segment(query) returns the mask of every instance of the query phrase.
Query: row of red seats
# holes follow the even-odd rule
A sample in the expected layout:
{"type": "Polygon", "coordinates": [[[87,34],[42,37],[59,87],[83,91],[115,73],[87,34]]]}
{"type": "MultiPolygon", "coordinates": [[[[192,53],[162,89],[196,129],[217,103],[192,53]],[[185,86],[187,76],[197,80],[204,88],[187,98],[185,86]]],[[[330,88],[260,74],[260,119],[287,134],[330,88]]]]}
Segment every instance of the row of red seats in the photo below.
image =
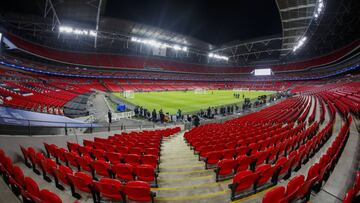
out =
{"type": "Polygon", "coordinates": [[[343,201],[343,203],[347,203],[358,202],[360,201],[360,197],[359,193],[360,189],[360,171],[358,171],[357,174],[354,184],[349,188],[347,192],[343,201]]]}
{"type": "Polygon", "coordinates": [[[13,192],[18,198],[20,195],[23,202],[47,203],[61,203],[62,201],[56,194],[46,189],[40,190],[38,184],[30,177],[25,177],[22,169],[18,166],[14,165],[12,161],[5,153],[1,148],[0,151],[0,174],[3,178],[6,184],[10,187],[13,192]]]}
{"type": "MultiPolygon", "coordinates": [[[[275,168],[277,172],[279,172],[278,176],[281,178],[290,174],[283,166],[295,166],[294,169],[299,169],[303,160],[307,157],[311,150],[307,141],[309,139],[314,135],[319,125],[315,124],[302,133],[298,136],[294,136],[290,138],[285,138],[281,140],[275,145],[269,146],[263,150],[257,150],[252,154],[248,155],[242,154],[234,160],[228,158],[221,161],[217,162],[216,175],[218,181],[220,176],[224,176],[229,177],[232,173],[236,173],[241,171],[248,170],[256,171],[261,168],[263,164],[275,164],[274,170],[275,168]],[[287,155],[290,160],[283,159],[287,157],[287,155]],[[280,167],[283,167],[281,171],[280,172],[280,167]]],[[[277,182],[277,176],[274,180],[274,182],[277,182]]]]}
{"type": "Polygon", "coordinates": [[[276,187],[266,193],[263,199],[263,203],[281,203],[294,202],[301,199],[309,200],[310,196],[312,190],[319,192],[323,182],[327,180],[331,172],[334,168],[343,150],[349,135],[349,127],[352,121],[352,117],[348,117],[345,122],[336,138],[335,139],[332,144],[327,150],[321,157],[319,161],[310,167],[306,180],[303,175],[297,176],[290,180],[286,188],[282,186],[276,187]]]}
{"type": "MultiPolygon", "coordinates": [[[[155,175],[153,167],[148,165],[142,165],[135,168],[128,164],[119,164],[111,166],[103,161],[97,160],[87,166],[93,168],[101,178],[93,177],[87,173],[80,171],[76,172],[71,168],[65,165],[57,164],[52,158],[47,158],[40,152],[35,152],[36,154],[34,158],[30,153],[26,155],[30,160],[30,162],[24,162],[28,167],[32,168],[35,173],[39,175],[42,174],[44,180],[49,182],[54,181],[56,187],[61,190],[65,190],[67,185],[70,188],[72,196],[78,199],[82,197],[79,192],[87,193],[91,194],[94,202],[99,202],[105,198],[112,200],[122,200],[127,198],[133,201],[142,201],[146,202],[150,201],[154,201],[155,194],[150,191],[151,186],[148,182],[154,181],[155,175]],[[120,180],[115,179],[115,177],[119,178],[120,180]],[[37,168],[41,168],[41,172],[37,168]]],[[[34,151],[30,146],[26,151],[34,151]]],[[[23,146],[21,151],[24,151],[23,146]]]]}
{"type": "Polygon", "coordinates": [[[35,173],[40,174],[39,168],[41,169],[43,176],[44,180],[50,180],[46,173],[55,174],[54,168],[57,168],[57,166],[63,165],[67,167],[74,167],[80,172],[87,172],[92,175],[93,180],[97,180],[99,175],[101,177],[115,178],[119,178],[122,182],[126,182],[132,180],[137,180],[146,181],[153,184],[157,188],[157,174],[154,167],[153,158],[149,163],[148,159],[143,159],[140,166],[140,163],[134,164],[133,162],[125,163],[116,162],[110,163],[103,160],[94,160],[87,156],[79,157],[81,156],[74,156],[73,158],[65,159],[69,162],[60,162],[58,159],[58,162],[50,158],[46,158],[42,152],[37,152],[31,147],[25,148],[21,146],[21,151],[22,151],[25,163],[28,167],[32,168],[35,173]]]}

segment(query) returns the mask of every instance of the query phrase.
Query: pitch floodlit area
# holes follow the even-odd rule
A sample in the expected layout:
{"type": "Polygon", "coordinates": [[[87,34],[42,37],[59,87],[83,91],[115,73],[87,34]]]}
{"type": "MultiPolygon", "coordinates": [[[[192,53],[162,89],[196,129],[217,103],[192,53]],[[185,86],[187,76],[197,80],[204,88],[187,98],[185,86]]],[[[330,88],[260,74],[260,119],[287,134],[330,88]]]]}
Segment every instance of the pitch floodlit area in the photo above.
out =
{"type": "Polygon", "coordinates": [[[114,93],[114,95],[119,97],[123,99],[132,104],[142,106],[147,109],[151,111],[154,109],[158,110],[163,109],[164,113],[168,112],[171,114],[175,114],[179,108],[183,113],[198,111],[201,109],[206,109],[210,106],[211,107],[239,103],[243,101],[242,95],[245,94],[245,98],[249,98],[251,99],[256,98],[261,95],[268,95],[274,93],[267,91],[245,91],[221,90],[209,90],[204,93],[195,93],[195,91],[174,91],[152,92],[135,92],[133,98],[124,98],[123,93],[114,93]],[[238,99],[233,96],[234,93],[240,93],[240,98],[238,99]]]}

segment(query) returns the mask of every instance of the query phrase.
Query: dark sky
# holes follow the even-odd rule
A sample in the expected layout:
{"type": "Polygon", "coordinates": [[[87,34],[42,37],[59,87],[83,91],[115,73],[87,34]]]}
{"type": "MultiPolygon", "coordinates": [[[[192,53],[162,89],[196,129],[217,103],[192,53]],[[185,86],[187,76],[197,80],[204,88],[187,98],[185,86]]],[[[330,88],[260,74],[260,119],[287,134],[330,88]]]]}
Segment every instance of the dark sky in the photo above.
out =
{"type": "Polygon", "coordinates": [[[281,21],[275,0],[220,0],[216,1],[204,0],[108,0],[105,12],[105,16],[120,18],[136,22],[154,26],[179,33],[192,36],[203,41],[218,45],[235,40],[242,40],[278,34],[281,34],[281,21]]]}

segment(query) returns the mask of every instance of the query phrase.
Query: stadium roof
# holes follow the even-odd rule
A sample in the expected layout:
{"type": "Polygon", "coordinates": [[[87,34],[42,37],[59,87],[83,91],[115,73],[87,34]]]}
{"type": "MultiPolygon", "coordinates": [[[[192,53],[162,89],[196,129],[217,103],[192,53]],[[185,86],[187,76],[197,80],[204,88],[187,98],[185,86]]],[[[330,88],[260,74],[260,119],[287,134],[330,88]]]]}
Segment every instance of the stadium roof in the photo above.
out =
{"type": "MultiPolygon", "coordinates": [[[[228,56],[230,64],[278,63],[313,57],[325,54],[346,45],[360,37],[360,8],[358,0],[281,0],[265,1],[261,0],[218,2],[203,0],[192,1],[164,0],[155,0],[151,1],[141,0],[44,0],[40,1],[32,0],[12,0],[5,3],[1,8],[1,16],[3,27],[21,36],[49,46],[71,49],[86,50],[94,49],[105,52],[114,51],[127,54],[141,51],[129,42],[132,36],[156,39],[168,43],[179,44],[189,47],[192,60],[203,63],[210,51],[222,55],[228,56]],[[80,39],[58,34],[57,29],[59,24],[98,30],[98,36],[94,39],[80,39]],[[295,52],[292,51],[304,35],[307,39],[304,47],[295,52]],[[323,10],[315,17],[320,1],[324,4],[323,10]]],[[[189,60],[189,54],[187,54],[185,60],[189,60]]]]}

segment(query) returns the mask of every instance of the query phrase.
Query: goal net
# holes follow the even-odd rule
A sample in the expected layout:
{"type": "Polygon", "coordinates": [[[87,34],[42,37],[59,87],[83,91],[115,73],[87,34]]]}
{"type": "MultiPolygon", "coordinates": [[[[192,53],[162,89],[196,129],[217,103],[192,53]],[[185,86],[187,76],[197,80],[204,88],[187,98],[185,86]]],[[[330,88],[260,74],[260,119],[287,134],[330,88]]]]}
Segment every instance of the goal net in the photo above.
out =
{"type": "Polygon", "coordinates": [[[134,91],[128,90],[123,92],[123,97],[126,98],[134,98],[135,96],[134,91]]]}
{"type": "Polygon", "coordinates": [[[208,92],[208,90],[203,88],[196,88],[195,90],[194,88],[194,93],[197,94],[207,94],[208,92]]]}
{"type": "Polygon", "coordinates": [[[233,91],[235,92],[248,91],[251,89],[247,88],[234,88],[233,91]]]}

